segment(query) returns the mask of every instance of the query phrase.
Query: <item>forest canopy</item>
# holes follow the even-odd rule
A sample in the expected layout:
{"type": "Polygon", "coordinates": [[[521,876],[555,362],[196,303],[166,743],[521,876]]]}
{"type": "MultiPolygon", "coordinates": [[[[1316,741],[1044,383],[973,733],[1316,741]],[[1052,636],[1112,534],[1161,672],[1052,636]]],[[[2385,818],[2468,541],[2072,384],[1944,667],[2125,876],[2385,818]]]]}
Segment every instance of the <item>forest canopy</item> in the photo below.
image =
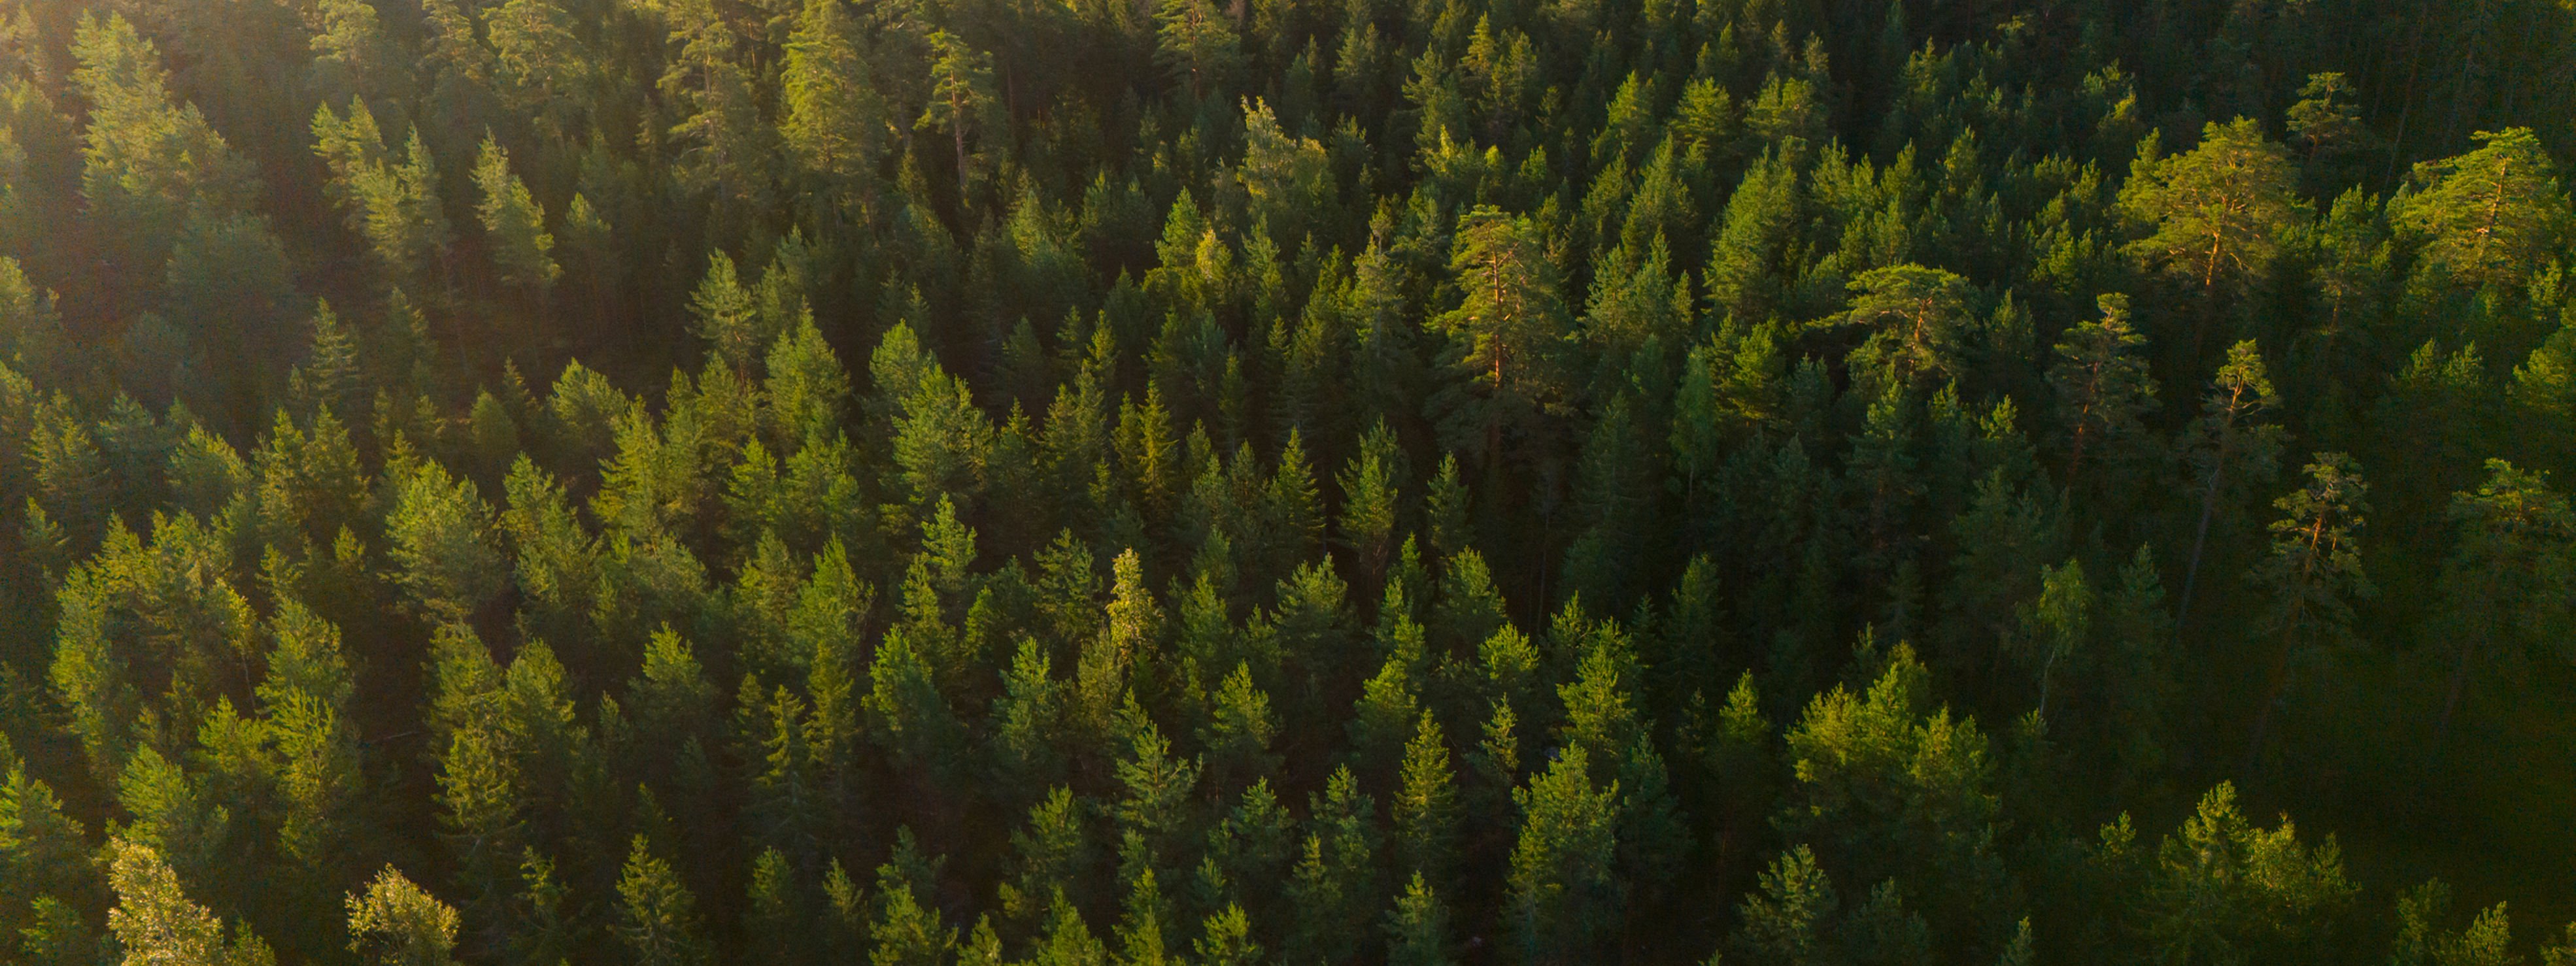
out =
{"type": "Polygon", "coordinates": [[[2576,6],[2549,0],[0,0],[0,961],[31,964],[705,966],[717,963],[1072,964],[2576,964],[2576,209],[2576,6]]]}

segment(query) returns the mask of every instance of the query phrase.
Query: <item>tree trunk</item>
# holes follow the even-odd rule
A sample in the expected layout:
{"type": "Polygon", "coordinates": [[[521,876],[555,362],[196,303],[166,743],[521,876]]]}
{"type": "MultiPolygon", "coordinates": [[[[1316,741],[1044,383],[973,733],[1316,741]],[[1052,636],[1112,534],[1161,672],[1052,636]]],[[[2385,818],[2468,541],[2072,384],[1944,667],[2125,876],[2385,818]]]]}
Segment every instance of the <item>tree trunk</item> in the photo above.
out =
{"type": "Polygon", "coordinates": [[[2184,584],[2175,615],[2178,627],[2187,626],[2195,590],[2197,573],[2202,562],[2208,532],[2214,516],[2215,502],[2219,492],[2225,466],[2223,449],[2221,458],[2213,468],[2210,479],[2204,490],[2201,511],[2196,528],[2193,548],[2187,564],[2184,584]]]}
{"type": "Polygon", "coordinates": [[[2296,623],[2285,631],[2273,658],[2252,730],[2243,770],[2250,775],[2259,764],[2261,754],[2266,744],[2273,710],[2285,688],[2296,623]]]}
{"type": "MultiPolygon", "coordinates": [[[[2285,687],[2289,661],[2298,629],[2304,618],[2304,598],[2295,603],[2284,624],[2280,645],[2276,650],[2252,732],[2244,770],[2250,774],[2256,766],[2267,739],[2272,712],[2285,687]]],[[[2311,525],[2308,552],[2294,588],[2304,588],[2314,568],[2316,549],[2321,540],[2326,517],[2320,514],[2311,525]]]]}
{"type": "Polygon", "coordinates": [[[2447,741],[2447,735],[2454,718],[2455,713],[2463,698],[2474,646],[2479,637],[2463,635],[2453,670],[2449,678],[2444,706],[2437,722],[2434,744],[2434,754],[2438,757],[2447,741]]]}

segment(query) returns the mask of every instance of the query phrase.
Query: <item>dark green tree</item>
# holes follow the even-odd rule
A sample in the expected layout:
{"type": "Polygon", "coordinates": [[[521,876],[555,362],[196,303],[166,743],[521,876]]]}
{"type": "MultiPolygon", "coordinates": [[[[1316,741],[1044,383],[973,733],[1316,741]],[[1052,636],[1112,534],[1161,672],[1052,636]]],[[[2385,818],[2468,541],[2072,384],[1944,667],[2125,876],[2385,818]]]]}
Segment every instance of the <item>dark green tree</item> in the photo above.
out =
{"type": "Polygon", "coordinates": [[[2271,715],[2288,681],[2291,661],[2302,647],[2337,641],[2351,633],[2352,599],[2375,593],[2364,572],[2359,540],[2367,515],[2366,486],[2353,459],[2342,453],[2320,453],[2305,469],[2307,484],[2274,502],[2282,516],[2270,525],[2270,552],[2249,571],[2248,578],[2268,599],[2254,631],[2277,640],[2270,648],[2269,669],[2252,730],[2249,758],[2265,751],[2271,715]]]}

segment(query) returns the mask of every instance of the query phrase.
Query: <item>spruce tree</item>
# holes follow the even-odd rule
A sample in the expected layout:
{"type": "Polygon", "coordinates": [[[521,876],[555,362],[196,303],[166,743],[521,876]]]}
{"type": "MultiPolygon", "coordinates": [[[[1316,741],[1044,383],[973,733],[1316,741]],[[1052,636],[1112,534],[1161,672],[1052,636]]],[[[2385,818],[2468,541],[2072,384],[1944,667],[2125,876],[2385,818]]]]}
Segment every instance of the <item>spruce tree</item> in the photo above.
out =
{"type": "Polygon", "coordinates": [[[420,888],[389,865],[368,882],[363,895],[352,893],[347,896],[349,949],[374,966],[449,966],[459,924],[457,912],[420,888]]]}
{"type": "MultiPolygon", "coordinates": [[[[552,256],[555,238],[545,230],[545,213],[536,203],[526,185],[512,172],[508,154],[487,134],[474,170],[474,180],[482,197],[476,209],[491,249],[493,260],[503,282],[544,294],[561,275],[561,269],[552,256]]],[[[535,0],[515,0],[524,4],[535,0]]]]}

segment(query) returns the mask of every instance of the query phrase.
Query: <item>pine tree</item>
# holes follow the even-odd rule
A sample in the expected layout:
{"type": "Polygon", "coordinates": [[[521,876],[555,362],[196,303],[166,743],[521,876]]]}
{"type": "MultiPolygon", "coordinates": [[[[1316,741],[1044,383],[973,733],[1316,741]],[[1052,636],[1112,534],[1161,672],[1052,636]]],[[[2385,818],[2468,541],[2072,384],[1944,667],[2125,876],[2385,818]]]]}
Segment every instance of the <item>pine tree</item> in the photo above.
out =
{"type": "Polygon", "coordinates": [[[285,853],[319,876],[328,877],[339,871],[356,836],[351,833],[360,804],[352,794],[360,784],[361,747],[349,711],[356,687],[341,650],[340,631],[291,597],[281,600],[270,628],[277,647],[267,655],[268,675],[256,690],[267,737],[279,759],[278,790],[284,813],[278,833],[285,853]]]}
{"type": "Polygon", "coordinates": [[[1192,101],[1200,101],[1223,89],[1228,75],[1241,58],[1234,21],[1209,0],[1158,0],[1153,14],[1157,25],[1156,59],[1175,75],[1187,90],[1192,101]]]}
{"type": "Polygon", "coordinates": [[[2545,641],[2565,638],[2571,601],[2576,595],[2576,517],[2565,498],[2548,489],[2545,477],[2496,458],[2487,461],[2488,479],[2474,492],[2454,493],[2448,515],[2461,534],[2444,564],[2441,583],[2457,650],[2436,732],[2437,745],[2446,734],[2467,686],[2473,663],[2487,652],[2509,655],[2545,641]]]}
{"type": "Polygon", "coordinates": [[[308,44],[314,55],[307,79],[324,103],[380,97],[411,88],[410,69],[400,49],[392,42],[375,7],[363,0],[321,0],[308,16],[308,22],[320,24],[308,44]]]}
{"type": "Polygon", "coordinates": [[[924,111],[914,126],[922,131],[945,127],[952,135],[956,160],[958,189],[962,194],[971,183],[968,148],[969,134],[981,128],[984,115],[993,109],[991,56],[970,46],[964,38],[944,30],[934,30],[924,39],[931,51],[930,78],[931,87],[924,111]]]}
{"type": "Polygon", "coordinates": [[[1456,961],[1451,949],[1447,911],[1421,871],[1417,870],[1387,916],[1385,926],[1388,937],[1388,963],[1392,966],[1448,966],[1456,961]]]}
{"type": "Polygon", "coordinates": [[[1174,960],[1165,950],[1166,911],[1153,869],[1147,868],[1135,877],[1125,902],[1122,919],[1117,930],[1123,953],[1122,962],[1131,966],[1165,966],[1174,960]]]}
{"type": "Polygon", "coordinates": [[[2424,238],[2424,264],[2440,267],[2451,280],[2476,285],[2516,285],[2543,257],[2555,226],[2567,216],[2568,202],[2556,179],[2556,165],[2531,129],[2518,127],[2475,135],[2483,146],[2462,156],[2416,165],[2408,190],[2390,202],[2389,220],[2424,238]]]}
{"type": "Polygon", "coordinates": [[[1710,241],[1709,262],[1703,274],[1713,315],[1746,328],[1769,321],[1778,313],[1786,285],[1779,262],[1794,236],[1801,198],[1796,167],[1791,160],[1765,152],[1729,197],[1718,227],[1710,241]]]}
{"type": "Polygon", "coordinates": [[[8,830],[0,841],[0,875],[19,885],[6,900],[0,900],[0,924],[17,928],[32,959],[45,961],[35,934],[44,931],[63,954],[83,939],[93,939],[91,926],[80,912],[72,912],[70,923],[48,922],[77,907],[82,910],[94,909],[102,885],[101,870],[79,822],[64,812],[64,804],[47,784],[30,776],[26,763],[16,759],[4,740],[0,740],[0,829],[8,830]]]}
{"type": "Polygon", "coordinates": [[[1213,788],[1226,792],[1272,776],[1278,767],[1279,757],[1270,751],[1278,729],[1267,695],[1254,685],[1248,664],[1238,664],[1211,696],[1210,721],[1201,729],[1200,742],[1207,750],[1209,779],[1213,788]]]}
{"type": "Polygon", "coordinates": [[[1967,322],[1967,281],[1949,271],[1908,264],[1873,270],[1848,283],[1853,296],[1844,320],[1871,330],[1865,345],[1851,353],[1853,366],[1870,372],[1880,385],[1910,387],[1959,374],[1962,326],[1967,322]]]}
{"type": "Polygon", "coordinates": [[[504,897],[526,828],[524,810],[528,788],[504,735],[492,726],[480,723],[455,730],[438,764],[439,801],[442,806],[441,837],[454,857],[458,884],[464,889],[467,909],[478,912],[495,909],[504,897]]]}
{"type": "Polygon", "coordinates": [[[77,348],[68,341],[55,292],[34,285],[17,259],[0,255],[0,361],[6,361],[38,385],[61,386],[70,381],[77,348]]]}
{"type": "Polygon", "coordinates": [[[2145,936],[2159,956],[2176,961],[2250,961],[2313,954],[2313,942],[2356,889],[2344,876],[2339,849],[2331,836],[2313,847],[2299,843],[2295,826],[2286,819],[2270,831],[2256,827],[2240,813],[2232,784],[2222,782],[2200,800],[2196,813],[2158,847],[2145,889],[2145,936]]]}
{"type": "Polygon", "coordinates": [[[1383,580],[1395,549],[1394,540],[1399,528],[1398,507],[1402,505],[1406,471],[1401,450],[1392,430],[1382,421],[1361,437],[1359,448],[1338,477],[1343,501],[1336,521],[1339,543],[1349,552],[1366,590],[1383,580]]]}
{"type": "Polygon", "coordinates": [[[1834,955],[1827,933],[1837,902],[1829,877],[1818,867],[1811,851],[1802,844],[1782,853],[1759,878],[1760,895],[1745,899],[1739,912],[1742,924],[1732,941],[1736,949],[1761,966],[1785,966],[1814,962],[1834,955]]]}
{"type": "Polygon", "coordinates": [[[485,37],[491,48],[496,85],[504,105],[513,111],[533,115],[545,131],[558,138],[576,133],[576,112],[592,94],[591,74],[598,67],[577,36],[578,14],[559,0],[509,0],[482,13],[485,37]]]}
{"type": "Polygon", "coordinates": [[[2305,469],[2309,483],[2274,502],[2282,516],[2270,525],[2271,543],[2268,554],[2247,575],[2270,599],[2256,630],[2277,636],[2248,751],[2249,760],[2265,751],[2270,717],[2287,682],[2291,658],[2300,646],[2334,640],[2351,632],[2351,598],[2371,595],[2375,591],[2363,572],[2358,540],[2365,522],[2367,488],[2356,464],[2344,453],[2320,453],[2305,469]]]}
{"type": "Polygon", "coordinates": [[[2125,296],[2105,295],[2100,298],[2101,318],[2073,327],[2055,348],[2060,361],[2048,371],[2048,381],[2056,393],[2067,435],[2067,481],[2078,479],[2089,447],[2098,453],[2113,453],[2145,432],[2141,419],[2155,410],[2157,387],[2137,353],[2147,340],[2128,326],[2129,303],[2125,296]]]}
{"type": "Polygon", "coordinates": [[[2314,162],[2351,153],[2370,146],[2372,134],[2360,117],[2352,101],[2354,90],[2344,74],[2337,72],[2322,72],[2310,75],[2299,91],[2300,99],[2284,113],[2285,126],[2304,153],[2314,162]]]}
{"type": "Polygon", "coordinates": [[[398,568],[398,579],[411,605],[433,620],[460,621],[468,619],[500,591],[507,574],[500,557],[488,541],[495,522],[490,507],[482,502],[472,481],[454,478],[436,462],[420,461],[398,477],[393,488],[393,508],[386,520],[390,556],[398,568]]]}
{"type": "Polygon", "coordinates": [[[368,242],[389,289],[421,291],[432,281],[433,261],[444,256],[451,234],[437,193],[440,182],[433,157],[416,130],[411,132],[399,159],[388,151],[372,111],[363,100],[352,98],[345,118],[326,104],[317,107],[312,124],[317,153],[332,174],[325,191],[343,211],[348,225],[368,242]]]}
{"type": "Polygon", "coordinates": [[[1357,778],[1344,767],[1330,775],[1324,795],[1311,798],[1304,849],[1285,891],[1295,914],[1282,956],[1293,961],[1345,962],[1355,952],[1380,902],[1374,859],[1377,843],[1374,802],[1358,790],[1357,778]]]}
{"type": "Polygon", "coordinates": [[[762,350],[766,341],[752,293],[740,282],[733,259],[721,251],[710,253],[708,271],[691,297],[692,332],[709,345],[712,355],[738,374],[748,374],[752,362],[762,350]]]}
{"type": "Polygon", "coordinates": [[[2241,288],[2267,279],[2284,231],[2301,217],[2294,195],[2296,175],[2284,146],[2266,139],[2256,121],[2241,118],[2224,125],[2213,122],[2205,127],[2200,145],[2188,153],[2162,160],[2143,150],[2119,196],[2122,213],[2154,230],[2127,247],[2150,267],[2214,292],[2222,281],[2241,288]]]}
{"type": "Polygon", "coordinates": [[[944,925],[935,907],[926,907],[920,900],[931,884],[911,878],[917,870],[904,868],[907,857],[918,861],[918,854],[908,855],[912,844],[908,828],[902,831],[892,860],[878,868],[878,903],[880,910],[870,928],[872,945],[871,962],[877,966],[938,966],[948,961],[956,946],[956,928],[944,925]]]}
{"type": "Polygon", "coordinates": [[[1443,440],[1450,449],[1474,452],[1489,462],[1502,459],[1505,432],[1532,433],[1540,418],[1563,404],[1554,348],[1565,332],[1564,306],[1558,294],[1554,267],[1544,249],[1536,225],[1525,216],[1511,216],[1487,205],[1461,215],[1450,266],[1457,275],[1462,298],[1456,308],[1435,318],[1434,324],[1451,338],[1453,363],[1464,385],[1441,422],[1443,440]]]}
{"type": "Polygon", "coordinates": [[[2200,486],[2201,503],[2191,556],[2186,564],[2183,592],[2175,612],[2187,621],[2212,522],[2225,502],[2230,487],[2240,488],[2267,482],[2273,474],[2284,431],[2276,425],[2260,420],[2279,404],[2256,344],[2250,340],[2234,344],[2204,399],[2202,414],[2191,427],[2184,450],[2200,486]]]}
{"type": "Polygon", "coordinates": [[[1131,752],[1115,764],[1115,777],[1125,792],[1112,811],[1122,837],[1132,837],[1143,850],[1142,857],[1149,861],[1171,852],[1190,817],[1190,804],[1201,772],[1198,758],[1177,758],[1170,744],[1152,723],[1136,714],[1132,723],[1131,752]]]}
{"type": "Polygon", "coordinates": [[[244,216],[254,200],[253,163],[236,152],[195,106],[177,101],[159,50],[119,13],[101,19],[92,11],[82,15],[71,46],[78,65],[71,80],[90,107],[84,142],[81,193],[99,223],[126,292],[152,293],[183,225],[193,216],[215,219],[244,216]]]}
{"type": "Polygon", "coordinates": [[[309,419],[322,408],[354,415],[361,411],[358,341],[325,301],[317,301],[312,320],[313,336],[308,357],[289,373],[289,392],[293,408],[309,419]]]}
{"type": "Polygon", "coordinates": [[[1241,906],[1230,904],[1223,909],[1208,916],[1202,927],[1202,936],[1193,944],[1200,962],[1208,966],[1253,966],[1263,961],[1261,948],[1252,938],[1250,924],[1241,906]]]}
{"type": "Polygon", "coordinates": [[[1396,868],[1430,876],[1434,882],[1448,882],[1460,820],[1450,749],[1440,726],[1429,711],[1422,712],[1412,739],[1405,746],[1398,791],[1389,804],[1396,836],[1396,868]]]}
{"type": "Polygon", "coordinates": [[[2448,916],[2451,897],[2449,886],[2436,878],[2398,896],[2396,935],[2389,961],[2394,966],[2506,966],[2524,961],[2511,951],[2510,921],[2503,902],[2479,911],[2465,928],[2455,931],[2442,928],[2437,921],[2448,916]]]}

